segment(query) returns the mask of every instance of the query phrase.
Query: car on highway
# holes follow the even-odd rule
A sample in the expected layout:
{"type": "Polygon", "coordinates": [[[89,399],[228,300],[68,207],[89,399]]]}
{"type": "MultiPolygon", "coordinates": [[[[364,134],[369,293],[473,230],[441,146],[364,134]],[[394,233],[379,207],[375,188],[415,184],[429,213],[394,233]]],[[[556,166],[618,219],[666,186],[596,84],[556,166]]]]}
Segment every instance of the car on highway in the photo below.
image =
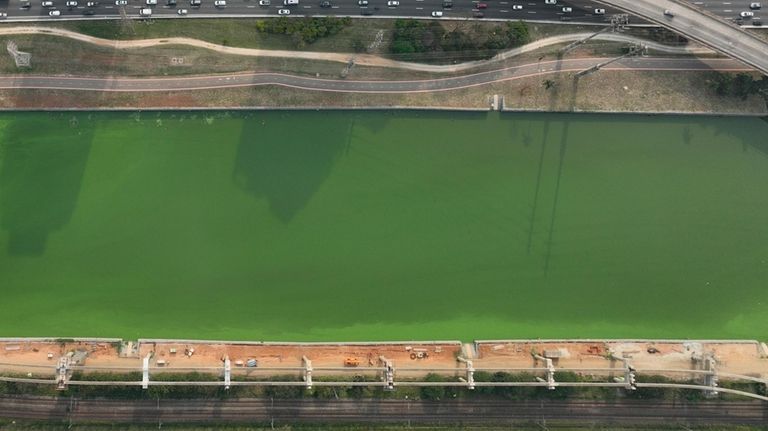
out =
{"type": "Polygon", "coordinates": [[[139,15],[142,17],[151,17],[152,13],[152,9],[150,8],[141,8],[139,11],[139,15]]]}
{"type": "Polygon", "coordinates": [[[761,9],[761,3],[757,2],[753,2],[751,3],[750,3],[749,7],[754,10],[761,9]]]}
{"type": "Polygon", "coordinates": [[[22,1],[20,4],[20,8],[23,9],[30,9],[31,7],[31,3],[28,1],[22,1]]]}
{"type": "Polygon", "coordinates": [[[762,26],[762,22],[759,18],[756,18],[752,21],[752,25],[755,26],[762,26]]]}
{"type": "Polygon", "coordinates": [[[367,6],[369,4],[368,0],[358,0],[358,2],[357,2],[359,6],[367,6]]]}
{"type": "Polygon", "coordinates": [[[485,9],[489,6],[485,3],[477,3],[476,6],[477,9],[485,9]]]}
{"type": "Polygon", "coordinates": [[[178,15],[181,16],[186,16],[188,14],[188,10],[186,9],[178,9],[177,12],[178,15]]]}
{"type": "Polygon", "coordinates": [[[86,4],[86,6],[90,8],[95,7],[98,5],[98,2],[92,1],[88,1],[86,4]]]}
{"type": "Polygon", "coordinates": [[[0,18],[7,18],[7,13],[5,12],[0,12],[0,18]]]}
{"type": "Polygon", "coordinates": [[[149,6],[153,6],[157,5],[157,0],[145,0],[146,5],[149,6]]]}
{"type": "Polygon", "coordinates": [[[126,0],[116,0],[115,3],[116,6],[124,6],[128,4],[128,1],[126,0]]]}
{"type": "Polygon", "coordinates": [[[215,0],[214,2],[214,6],[217,8],[225,8],[227,5],[226,0],[215,0]]]}
{"type": "Polygon", "coordinates": [[[443,8],[452,8],[453,6],[453,1],[451,0],[443,0],[442,5],[443,8]]]}
{"type": "Polygon", "coordinates": [[[67,1],[66,2],[66,6],[69,8],[73,8],[77,7],[78,4],[77,1],[73,0],[69,0],[67,1]]]}
{"type": "Polygon", "coordinates": [[[332,5],[330,1],[326,0],[320,2],[320,7],[323,8],[328,8],[332,7],[332,5]]]}
{"type": "Polygon", "coordinates": [[[49,11],[49,16],[52,17],[57,17],[61,15],[61,12],[58,10],[53,10],[49,11]]]}
{"type": "Polygon", "coordinates": [[[166,3],[167,6],[172,7],[176,7],[177,5],[177,0],[167,0],[166,3]]]}
{"type": "Polygon", "coordinates": [[[202,0],[190,0],[190,6],[194,8],[200,8],[202,3],[202,0]]]}
{"type": "Polygon", "coordinates": [[[666,17],[672,18],[674,17],[674,13],[670,10],[669,9],[665,9],[663,13],[666,17]]]}
{"type": "Polygon", "coordinates": [[[42,2],[42,7],[50,8],[54,7],[53,1],[47,0],[42,2]]]}
{"type": "Polygon", "coordinates": [[[572,8],[573,7],[563,7],[562,10],[563,13],[571,13],[573,11],[572,8]]]}
{"type": "Polygon", "coordinates": [[[545,0],[545,4],[551,5],[555,5],[557,2],[557,0],[545,0]]]}
{"type": "Polygon", "coordinates": [[[441,17],[443,16],[443,12],[441,11],[433,11],[432,13],[431,11],[431,16],[434,17],[441,17]]]}
{"type": "Polygon", "coordinates": [[[605,9],[600,8],[596,8],[595,10],[594,8],[594,14],[597,15],[605,15],[606,12],[605,9]]]}
{"type": "Polygon", "coordinates": [[[390,0],[387,2],[387,6],[390,7],[395,7],[399,6],[400,2],[397,0],[390,0]]]}
{"type": "Polygon", "coordinates": [[[279,15],[290,15],[291,11],[288,9],[279,9],[278,12],[279,15]]]}
{"type": "Polygon", "coordinates": [[[515,4],[517,5],[512,5],[512,9],[515,10],[522,10],[523,8],[523,6],[521,5],[515,4]]]}
{"type": "Polygon", "coordinates": [[[743,18],[751,18],[754,16],[754,12],[750,11],[744,11],[740,13],[740,17],[743,18]]]}
{"type": "Polygon", "coordinates": [[[271,1],[269,0],[259,0],[259,6],[269,6],[271,5],[271,1]]]}

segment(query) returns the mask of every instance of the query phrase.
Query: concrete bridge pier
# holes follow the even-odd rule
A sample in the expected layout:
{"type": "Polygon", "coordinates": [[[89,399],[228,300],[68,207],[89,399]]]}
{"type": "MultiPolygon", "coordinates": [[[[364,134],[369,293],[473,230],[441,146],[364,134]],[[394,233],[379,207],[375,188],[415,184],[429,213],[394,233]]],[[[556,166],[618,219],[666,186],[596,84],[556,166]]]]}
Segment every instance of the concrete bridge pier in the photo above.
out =
{"type": "Polygon", "coordinates": [[[557,383],[554,377],[555,369],[552,359],[544,357],[538,354],[534,353],[533,355],[535,359],[544,362],[545,366],[547,370],[547,376],[546,380],[547,384],[547,388],[550,390],[555,390],[557,383]]]}
{"type": "Polygon", "coordinates": [[[393,362],[382,355],[383,356],[379,356],[379,361],[383,364],[384,368],[383,376],[386,384],[385,389],[388,390],[394,390],[394,367],[393,362]]]}
{"type": "Polygon", "coordinates": [[[313,370],[312,363],[306,356],[302,356],[302,363],[304,368],[302,372],[302,377],[305,382],[307,389],[311,389],[313,384],[312,379],[312,374],[313,370]]]}
{"type": "Polygon", "coordinates": [[[143,358],[142,363],[142,389],[148,389],[149,383],[149,362],[151,358],[151,352],[143,358]]]}
{"type": "Polygon", "coordinates": [[[230,389],[231,381],[231,362],[228,356],[225,356],[224,361],[224,386],[226,390],[230,389]]]}
{"type": "Polygon", "coordinates": [[[57,385],[57,390],[66,390],[69,379],[69,375],[70,359],[68,356],[64,356],[59,359],[57,367],[57,377],[56,381],[57,385]]]}

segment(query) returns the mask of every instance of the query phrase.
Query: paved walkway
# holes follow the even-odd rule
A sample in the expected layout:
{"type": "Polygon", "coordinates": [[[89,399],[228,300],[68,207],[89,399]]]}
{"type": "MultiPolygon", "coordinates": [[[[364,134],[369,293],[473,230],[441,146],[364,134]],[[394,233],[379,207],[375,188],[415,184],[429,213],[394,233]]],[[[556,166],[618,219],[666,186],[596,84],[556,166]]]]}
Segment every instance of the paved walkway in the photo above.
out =
{"type": "MultiPolygon", "coordinates": [[[[410,93],[452,90],[547,74],[580,71],[607,60],[606,58],[579,58],[526,64],[484,72],[446,78],[426,80],[381,81],[366,81],[322,79],[277,73],[244,73],[175,77],[149,78],[46,76],[32,75],[22,75],[0,76],[0,89],[38,89],[129,92],[196,90],[267,85],[278,85],[309,90],[341,92],[374,93],[410,93]]],[[[602,70],[704,71],[715,70],[726,71],[739,71],[752,70],[735,61],[728,59],[708,59],[640,57],[625,59],[611,64],[602,70]]]]}

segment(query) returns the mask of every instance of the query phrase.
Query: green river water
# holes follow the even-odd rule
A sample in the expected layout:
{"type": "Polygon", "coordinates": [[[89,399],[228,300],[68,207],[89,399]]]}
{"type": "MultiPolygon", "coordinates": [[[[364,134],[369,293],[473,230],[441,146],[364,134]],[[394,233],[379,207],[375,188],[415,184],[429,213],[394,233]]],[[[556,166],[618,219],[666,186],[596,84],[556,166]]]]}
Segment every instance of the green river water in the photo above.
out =
{"type": "Polygon", "coordinates": [[[768,338],[768,123],[759,119],[588,115],[403,112],[358,112],[146,113],[24,113],[0,114],[0,336],[91,336],[277,340],[377,340],[583,337],[768,338]]]}

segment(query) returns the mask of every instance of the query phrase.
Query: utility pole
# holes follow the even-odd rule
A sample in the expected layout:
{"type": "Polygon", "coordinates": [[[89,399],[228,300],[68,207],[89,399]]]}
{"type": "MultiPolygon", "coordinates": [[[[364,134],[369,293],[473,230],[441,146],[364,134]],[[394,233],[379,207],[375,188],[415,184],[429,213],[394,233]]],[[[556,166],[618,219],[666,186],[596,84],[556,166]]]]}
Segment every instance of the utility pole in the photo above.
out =
{"type": "Polygon", "coordinates": [[[622,55],[617,57],[598,64],[586,69],[579,72],[576,75],[577,78],[599,70],[600,69],[608,65],[625,58],[641,54],[645,51],[646,47],[642,45],[633,44],[628,47],[628,52],[622,55]]]}
{"type": "Polygon", "coordinates": [[[618,32],[623,32],[629,23],[629,14],[618,14],[611,16],[610,25],[599,30],[593,34],[583,39],[573,42],[562,49],[562,53],[564,54],[576,47],[607,31],[618,32]]]}

